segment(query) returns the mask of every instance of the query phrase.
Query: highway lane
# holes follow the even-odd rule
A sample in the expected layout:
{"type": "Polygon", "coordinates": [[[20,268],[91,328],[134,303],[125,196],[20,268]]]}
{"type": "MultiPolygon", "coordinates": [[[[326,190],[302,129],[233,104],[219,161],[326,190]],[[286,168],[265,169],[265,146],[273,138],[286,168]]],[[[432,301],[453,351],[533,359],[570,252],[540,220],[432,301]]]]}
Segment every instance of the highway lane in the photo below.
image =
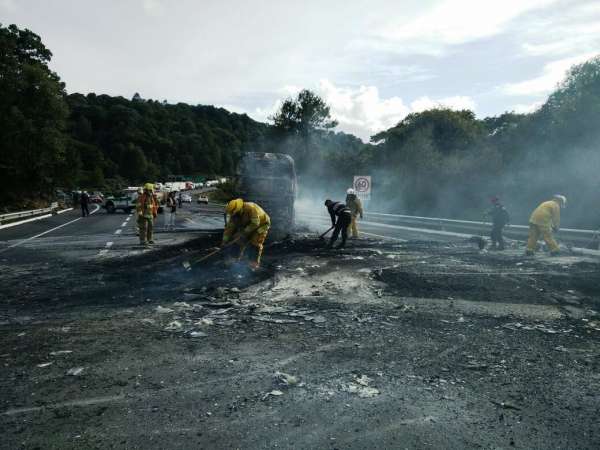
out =
{"type": "MultiPolygon", "coordinates": [[[[82,218],[79,210],[73,210],[62,214],[0,230],[0,262],[7,264],[19,264],[25,262],[84,260],[108,257],[135,255],[152,250],[139,245],[136,233],[135,214],[127,214],[120,212],[109,214],[94,204],[90,209],[92,215],[82,218]]],[[[203,205],[185,203],[177,211],[175,228],[171,230],[164,229],[168,214],[159,214],[155,222],[155,249],[179,243],[194,237],[194,231],[216,230],[223,227],[222,207],[215,205],[203,205]]]]}
{"type": "Polygon", "coordinates": [[[0,229],[0,241],[11,241],[23,239],[39,234],[58,227],[65,226],[70,222],[77,223],[79,219],[91,222],[96,222],[99,216],[105,212],[97,205],[92,205],[90,208],[91,216],[82,219],[79,208],[61,214],[57,214],[47,218],[14,226],[8,228],[0,229]]]}
{"type": "Polygon", "coordinates": [[[57,257],[62,256],[88,257],[98,254],[100,250],[105,248],[108,242],[113,242],[110,246],[114,245],[115,240],[127,239],[129,245],[133,245],[138,240],[134,234],[133,216],[125,214],[108,214],[96,205],[90,207],[91,216],[81,218],[79,210],[75,210],[48,218],[0,230],[0,257],[10,262],[17,261],[22,257],[29,259],[36,257],[41,260],[45,256],[57,257]]]}

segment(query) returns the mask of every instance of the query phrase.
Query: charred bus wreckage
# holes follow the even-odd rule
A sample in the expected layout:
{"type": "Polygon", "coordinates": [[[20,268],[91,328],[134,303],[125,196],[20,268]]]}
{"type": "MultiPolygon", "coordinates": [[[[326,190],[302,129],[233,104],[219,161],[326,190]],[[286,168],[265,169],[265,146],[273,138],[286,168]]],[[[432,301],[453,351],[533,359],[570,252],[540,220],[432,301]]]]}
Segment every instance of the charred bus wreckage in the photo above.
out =
{"type": "Polygon", "coordinates": [[[297,182],[294,159],[287,154],[248,152],[243,155],[238,165],[236,181],[236,190],[245,201],[255,202],[261,206],[271,218],[272,230],[271,234],[276,237],[283,237],[289,234],[293,228],[295,216],[294,205],[297,193],[297,182]]]}

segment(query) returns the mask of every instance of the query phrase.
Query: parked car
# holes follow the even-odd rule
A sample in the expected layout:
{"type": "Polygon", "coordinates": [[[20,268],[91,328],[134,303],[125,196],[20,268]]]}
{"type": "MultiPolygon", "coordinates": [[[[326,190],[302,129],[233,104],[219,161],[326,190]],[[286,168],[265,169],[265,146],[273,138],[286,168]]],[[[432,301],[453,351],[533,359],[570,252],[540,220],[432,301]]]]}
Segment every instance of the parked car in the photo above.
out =
{"type": "Polygon", "coordinates": [[[107,196],[103,203],[102,207],[106,209],[107,213],[112,214],[116,212],[117,210],[121,210],[128,214],[134,210],[135,206],[135,200],[138,198],[136,193],[123,192],[116,195],[107,196]]]}
{"type": "Polygon", "coordinates": [[[208,204],[209,202],[209,200],[207,196],[200,195],[198,198],[197,202],[200,204],[208,204]]]}
{"type": "Polygon", "coordinates": [[[89,202],[91,203],[95,203],[102,204],[104,201],[103,196],[99,193],[91,193],[89,197],[89,202]]]}

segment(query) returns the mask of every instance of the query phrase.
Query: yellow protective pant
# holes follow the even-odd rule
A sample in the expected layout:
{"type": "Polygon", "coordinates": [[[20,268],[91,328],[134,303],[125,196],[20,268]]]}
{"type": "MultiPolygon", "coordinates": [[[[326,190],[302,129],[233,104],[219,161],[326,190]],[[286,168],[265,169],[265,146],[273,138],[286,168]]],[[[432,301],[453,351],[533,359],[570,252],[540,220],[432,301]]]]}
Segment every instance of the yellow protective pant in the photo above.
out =
{"type": "Polygon", "coordinates": [[[239,259],[242,259],[248,245],[254,247],[254,253],[251,257],[252,261],[251,262],[253,266],[258,267],[260,266],[261,259],[263,252],[264,247],[264,243],[267,237],[270,226],[268,225],[263,225],[254,232],[246,242],[240,245],[240,252],[239,259]]]}
{"type": "Polygon", "coordinates": [[[349,226],[348,227],[348,235],[349,233],[351,237],[358,237],[359,233],[357,224],[358,220],[358,216],[353,214],[351,222],[349,226]]]}
{"type": "Polygon", "coordinates": [[[553,236],[551,228],[541,226],[530,223],[529,231],[529,235],[527,245],[527,250],[530,252],[535,252],[538,240],[541,238],[545,241],[549,248],[551,252],[559,252],[559,247],[553,236]]]}
{"type": "Polygon", "coordinates": [[[136,211],[135,217],[134,228],[135,226],[136,235],[138,236],[140,235],[142,218],[136,211]]]}
{"type": "Polygon", "coordinates": [[[138,221],[139,227],[140,232],[139,233],[140,243],[143,244],[149,242],[153,240],[153,219],[145,217],[139,217],[138,221]]]}

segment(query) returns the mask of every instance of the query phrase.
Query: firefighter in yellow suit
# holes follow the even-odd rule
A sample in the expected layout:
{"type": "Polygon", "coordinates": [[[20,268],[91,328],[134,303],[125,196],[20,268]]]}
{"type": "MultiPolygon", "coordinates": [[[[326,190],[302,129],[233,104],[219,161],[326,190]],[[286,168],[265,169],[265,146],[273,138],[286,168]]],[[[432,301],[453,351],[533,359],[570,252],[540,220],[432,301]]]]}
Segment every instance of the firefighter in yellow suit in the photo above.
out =
{"type": "Polygon", "coordinates": [[[143,207],[141,203],[141,199],[142,195],[144,192],[142,188],[140,187],[137,191],[136,203],[135,212],[135,222],[136,236],[140,236],[140,228],[142,220],[141,219],[143,215],[143,207]]]}
{"type": "Polygon", "coordinates": [[[234,239],[239,238],[236,244],[240,247],[239,260],[243,257],[247,247],[250,247],[249,259],[251,268],[259,268],[263,251],[264,243],[266,239],[271,225],[269,216],[259,205],[251,202],[245,202],[239,198],[230,201],[226,207],[226,214],[228,218],[225,227],[221,246],[224,246],[234,239]]]}
{"type": "Polygon", "coordinates": [[[139,237],[141,245],[145,245],[154,244],[153,237],[153,229],[154,221],[157,215],[158,207],[158,202],[154,192],[154,185],[150,183],[146,183],[144,186],[144,193],[137,199],[136,206],[138,213],[138,220],[140,231],[139,237]]]}
{"type": "Polygon", "coordinates": [[[363,218],[363,209],[361,201],[357,196],[354,189],[351,188],[347,190],[347,194],[345,203],[347,207],[351,210],[352,216],[352,220],[348,230],[351,234],[351,238],[357,238],[359,235],[358,229],[357,222],[359,215],[362,220],[363,218]]]}
{"type": "Polygon", "coordinates": [[[529,220],[529,234],[526,254],[530,256],[534,254],[538,241],[541,237],[548,246],[552,255],[558,255],[559,251],[559,247],[553,236],[553,232],[558,231],[560,226],[560,209],[566,207],[567,200],[565,196],[561,195],[555,195],[552,200],[541,203],[532,213],[529,220]]]}

